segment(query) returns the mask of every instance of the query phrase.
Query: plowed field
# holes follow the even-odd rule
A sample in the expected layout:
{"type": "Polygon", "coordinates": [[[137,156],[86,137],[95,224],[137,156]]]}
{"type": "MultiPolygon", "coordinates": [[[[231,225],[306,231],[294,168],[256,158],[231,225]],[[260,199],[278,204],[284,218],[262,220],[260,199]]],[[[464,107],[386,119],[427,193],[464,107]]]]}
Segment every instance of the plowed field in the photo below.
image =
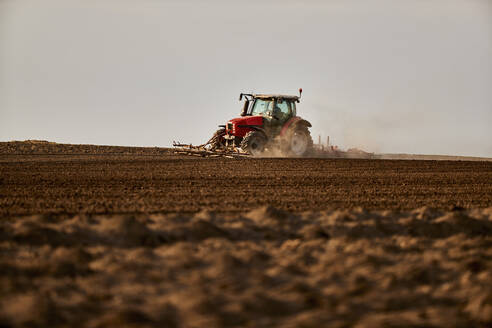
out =
{"type": "Polygon", "coordinates": [[[302,211],[362,207],[366,209],[411,209],[423,206],[442,208],[462,207],[467,208],[492,206],[492,162],[426,161],[338,159],[206,159],[165,155],[114,155],[92,155],[15,156],[0,157],[0,215],[5,216],[47,213],[73,214],[80,213],[146,213],[195,212],[205,209],[223,212],[243,212],[265,205],[296,212],[302,211]]]}
{"type": "Polygon", "coordinates": [[[492,323],[492,162],[329,159],[213,159],[177,156],[164,149],[152,148],[98,147],[48,144],[4,143],[0,147],[0,326],[173,327],[416,327],[490,327],[492,323]]]}

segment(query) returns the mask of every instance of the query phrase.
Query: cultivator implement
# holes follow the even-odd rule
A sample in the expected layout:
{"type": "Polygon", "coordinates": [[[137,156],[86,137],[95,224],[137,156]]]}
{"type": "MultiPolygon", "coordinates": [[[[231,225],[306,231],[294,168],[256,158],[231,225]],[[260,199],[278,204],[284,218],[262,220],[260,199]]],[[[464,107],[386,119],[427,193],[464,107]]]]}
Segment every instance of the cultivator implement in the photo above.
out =
{"type": "Polygon", "coordinates": [[[191,144],[185,144],[178,142],[173,142],[174,153],[188,155],[192,156],[207,157],[222,157],[229,158],[250,157],[250,155],[239,148],[235,147],[231,147],[216,149],[211,147],[209,143],[204,144],[195,146],[191,144]]]}

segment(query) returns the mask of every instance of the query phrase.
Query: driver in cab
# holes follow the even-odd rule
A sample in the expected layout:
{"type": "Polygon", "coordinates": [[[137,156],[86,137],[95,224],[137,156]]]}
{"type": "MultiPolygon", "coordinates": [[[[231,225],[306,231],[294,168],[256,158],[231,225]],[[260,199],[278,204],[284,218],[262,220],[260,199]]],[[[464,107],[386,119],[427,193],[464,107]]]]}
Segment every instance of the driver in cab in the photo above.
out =
{"type": "Polygon", "coordinates": [[[272,116],[275,120],[276,119],[281,122],[285,121],[288,115],[278,106],[280,104],[276,102],[273,109],[272,116]]]}

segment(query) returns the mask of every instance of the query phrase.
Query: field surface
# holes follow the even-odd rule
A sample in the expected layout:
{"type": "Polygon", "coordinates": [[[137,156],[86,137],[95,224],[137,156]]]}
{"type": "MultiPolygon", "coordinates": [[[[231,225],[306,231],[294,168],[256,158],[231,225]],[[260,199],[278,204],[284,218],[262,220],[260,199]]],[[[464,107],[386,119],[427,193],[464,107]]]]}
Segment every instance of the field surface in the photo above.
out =
{"type": "Polygon", "coordinates": [[[206,159],[195,157],[173,155],[166,150],[150,148],[136,149],[102,148],[94,147],[91,154],[84,154],[92,149],[69,149],[65,152],[21,154],[6,153],[0,156],[0,216],[11,216],[47,213],[51,214],[168,213],[198,212],[205,209],[222,212],[244,212],[261,206],[268,205],[293,212],[360,207],[367,209],[395,210],[410,209],[426,206],[447,209],[459,207],[468,208],[492,206],[492,162],[399,160],[325,159],[230,159],[222,158],[206,159]],[[70,150],[78,152],[70,155],[70,150]]]}
{"type": "Polygon", "coordinates": [[[0,322],[2,326],[175,327],[489,327],[492,323],[492,162],[480,161],[369,160],[347,159],[213,159],[179,156],[160,148],[103,147],[30,142],[26,143],[0,143],[0,322]]]}

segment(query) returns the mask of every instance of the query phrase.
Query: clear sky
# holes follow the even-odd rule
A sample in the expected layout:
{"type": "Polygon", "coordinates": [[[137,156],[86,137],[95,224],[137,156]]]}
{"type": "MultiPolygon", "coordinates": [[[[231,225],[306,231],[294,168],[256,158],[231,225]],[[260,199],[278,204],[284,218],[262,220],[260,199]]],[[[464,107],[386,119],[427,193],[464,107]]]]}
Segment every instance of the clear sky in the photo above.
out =
{"type": "Polygon", "coordinates": [[[345,148],[358,147],[368,151],[431,154],[470,155],[492,157],[492,0],[303,0],[248,0],[102,1],[0,0],[0,140],[41,139],[59,142],[120,145],[170,146],[173,140],[196,143],[205,142],[219,125],[238,115],[241,105],[237,100],[240,92],[296,94],[299,87],[305,90],[297,114],[311,121],[313,137],[329,135],[333,143],[345,148]]]}

